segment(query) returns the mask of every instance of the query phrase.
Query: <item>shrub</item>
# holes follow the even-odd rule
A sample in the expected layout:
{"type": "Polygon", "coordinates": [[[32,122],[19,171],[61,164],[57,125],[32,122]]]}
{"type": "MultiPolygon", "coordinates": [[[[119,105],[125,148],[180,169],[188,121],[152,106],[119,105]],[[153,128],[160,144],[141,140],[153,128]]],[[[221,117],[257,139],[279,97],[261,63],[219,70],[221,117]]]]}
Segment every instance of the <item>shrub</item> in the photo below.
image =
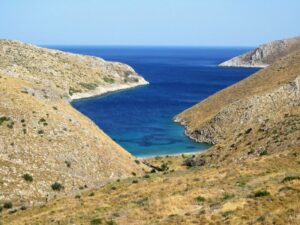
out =
{"type": "Polygon", "coordinates": [[[267,191],[258,191],[254,193],[254,197],[262,197],[270,195],[271,194],[267,191]]]}
{"type": "Polygon", "coordinates": [[[116,81],[112,78],[108,77],[104,77],[103,80],[107,83],[113,83],[116,81]]]}
{"type": "Polygon", "coordinates": [[[3,204],[3,208],[9,209],[13,207],[13,205],[11,201],[8,201],[3,204]]]}
{"type": "Polygon", "coordinates": [[[132,183],[136,184],[137,182],[138,184],[138,180],[133,180],[132,183]]]}
{"type": "Polygon", "coordinates": [[[66,160],[65,163],[68,168],[72,167],[71,166],[71,162],[66,160]]]}
{"type": "Polygon", "coordinates": [[[108,220],[110,221],[106,221],[106,224],[109,225],[116,225],[116,222],[112,220],[108,220]]]}
{"type": "Polygon", "coordinates": [[[233,194],[227,193],[227,192],[223,194],[223,200],[227,200],[233,198],[234,198],[235,195],[233,194]]]}
{"type": "Polygon", "coordinates": [[[91,196],[89,197],[94,196],[96,195],[94,194],[96,193],[92,192],[87,196],[91,196]]]}
{"type": "Polygon", "coordinates": [[[94,218],[96,219],[92,219],[90,222],[91,225],[97,225],[102,224],[102,222],[103,220],[99,218],[94,218]]]}
{"type": "Polygon", "coordinates": [[[165,163],[163,163],[163,165],[162,163],[160,167],[161,171],[167,171],[169,168],[167,164],[165,163]]]}
{"type": "Polygon", "coordinates": [[[59,191],[63,189],[64,188],[62,184],[58,182],[56,182],[51,185],[52,190],[57,191],[59,191]]]}
{"type": "Polygon", "coordinates": [[[150,178],[150,176],[151,175],[148,174],[144,175],[144,178],[150,178]]]}
{"type": "Polygon", "coordinates": [[[288,176],[286,177],[281,181],[282,183],[294,180],[300,180],[300,176],[288,176]]]}
{"type": "Polygon", "coordinates": [[[80,83],[80,85],[86,89],[91,90],[93,90],[97,88],[99,86],[97,84],[93,83],[80,83]]]}
{"type": "Polygon", "coordinates": [[[261,152],[260,155],[260,156],[264,156],[268,154],[267,150],[265,150],[261,152]]]}
{"type": "Polygon", "coordinates": [[[140,206],[146,206],[144,205],[148,204],[149,198],[148,197],[144,197],[144,198],[139,199],[133,202],[136,204],[140,206]]]}
{"type": "Polygon", "coordinates": [[[32,175],[31,175],[27,173],[22,176],[24,180],[28,182],[32,182],[33,180],[33,179],[32,175]]]}
{"type": "Polygon", "coordinates": [[[10,118],[3,116],[1,117],[0,118],[0,124],[1,126],[3,122],[11,120],[10,119],[10,118]]]}
{"type": "Polygon", "coordinates": [[[197,196],[195,199],[196,202],[200,203],[205,201],[205,198],[202,196],[197,196]]]}

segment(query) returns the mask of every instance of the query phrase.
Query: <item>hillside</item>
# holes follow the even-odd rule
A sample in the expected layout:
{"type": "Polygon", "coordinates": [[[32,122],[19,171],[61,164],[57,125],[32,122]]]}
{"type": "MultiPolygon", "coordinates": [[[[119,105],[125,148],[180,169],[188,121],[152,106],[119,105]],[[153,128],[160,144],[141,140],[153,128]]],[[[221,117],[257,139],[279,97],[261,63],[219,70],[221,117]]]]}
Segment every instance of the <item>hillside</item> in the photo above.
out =
{"type": "Polygon", "coordinates": [[[49,49],[39,47],[17,41],[4,40],[0,40],[0,73],[10,76],[30,81],[33,83],[42,84],[45,90],[44,96],[51,98],[55,91],[56,97],[70,99],[75,99],[102,94],[106,92],[148,84],[149,83],[140,76],[128,65],[117,62],[109,62],[97,57],[75,54],[49,49]]]}
{"type": "Polygon", "coordinates": [[[267,68],[262,70],[238,83],[227,88],[211,96],[203,101],[179,114],[175,119],[187,127],[187,135],[200,142],[219,143],[239,135],[239,133],[251,128],[255,133],[260,127],[267,130],[269,125],[273,125],[284,120],[285,115],[292,115],[298,112],[299,108],[299,79],[300,69],[299,65],[300,59],[300,51],[279,60],[267,68]]]}
{"type": "Polygon", "coordinates": [[[91,121],[73,108],[68,101],[74,95],[90,93],[92,88],[104,92],[111,88],[136,86],[146,82],[142,77],[135,73],[133,69],[126,65],[119,63],[111,63],[94,57],[78,55],[40,48],[14,41],[0,41],[0,82],[1,86],[0,101],[0,203],[11,202],[15,207],[35,205],[59,195],[70,194],[88,188],[101,186],[109,180],[141,174],[146,167],[136,163],[135,158],[113,141],[91,121]],[[74,89],[76,93],[69,93],[74,89]]]}
{"type": "Polygon", "coordinates": [[[273,63],[278,59],[292,53],[300,50],[300,37],[296,37],[289,39],[279,40],[264,44],[255,49],[244,54],[233,58],[220,64],[219,66],[228,67],[265,67],[273,63]]]}
{"type": "Polygon", "coordinates": [[[152,224],[260,224],[288,224],[295,225],[300,224],[300,209],[299,205],[300,195],[299,185],[300,181],[300,126],[299,75],[300,51],[282,58],[267,68],[228,88],[217,93],[177,116],[177,120],[184,124],[187,129],[187,134],[195,140],[216,143],[209,150],[194,156],[189,155],[158,157],[135,162],[140,165],[143,163],[152,168],[152,172],[146,172],[144,176],[140,176],[113,181],[100,188],[77,193],[72,196],[51,200],[41,206],[28,209],[20,208],[13,210],[3,210],[3,224],[12,224],[131,224],[135,225],[152,224]]]}

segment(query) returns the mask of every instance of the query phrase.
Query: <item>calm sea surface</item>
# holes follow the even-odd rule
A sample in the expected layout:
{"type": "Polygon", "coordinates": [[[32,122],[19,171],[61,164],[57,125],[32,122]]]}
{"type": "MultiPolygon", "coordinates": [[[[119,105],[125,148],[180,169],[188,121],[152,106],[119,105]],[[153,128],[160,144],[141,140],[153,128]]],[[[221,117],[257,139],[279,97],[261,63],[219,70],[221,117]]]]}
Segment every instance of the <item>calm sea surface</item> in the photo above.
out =
{"type": "Polygon", "coordinates": [[[207,145],[193,142],[185,136],[183,127],[173,122],[173,117],[177,114],[218,91],[245,78],[256,71],[256,69],[230,68],[224,68],[216,67],[219,63],[249,50],[245,48],[210,48],[136,47],[51,47],[66,51],[102,57],[107,60],[120,61],[130,65],[150,83],[150,85],[93,98],[72,102],[73,106],[91,119],[118,143],[135,156],[140,157],[202,151],[207,149],[207,145]]]}

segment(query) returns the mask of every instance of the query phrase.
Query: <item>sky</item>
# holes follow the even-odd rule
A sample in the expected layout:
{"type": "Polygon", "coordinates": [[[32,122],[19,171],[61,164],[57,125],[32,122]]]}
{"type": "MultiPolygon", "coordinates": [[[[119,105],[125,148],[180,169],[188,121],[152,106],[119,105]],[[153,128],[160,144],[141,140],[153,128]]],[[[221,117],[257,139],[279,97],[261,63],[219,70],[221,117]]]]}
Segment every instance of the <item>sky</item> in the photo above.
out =
{"type": "Polygon", "coordinates": [[[0,39],[15,39],[39,45],[109,45],[178,46],[253,46],[270,41],[300,35],[300,0],[294,0],[205,0],[0,0],[0,39]]]}

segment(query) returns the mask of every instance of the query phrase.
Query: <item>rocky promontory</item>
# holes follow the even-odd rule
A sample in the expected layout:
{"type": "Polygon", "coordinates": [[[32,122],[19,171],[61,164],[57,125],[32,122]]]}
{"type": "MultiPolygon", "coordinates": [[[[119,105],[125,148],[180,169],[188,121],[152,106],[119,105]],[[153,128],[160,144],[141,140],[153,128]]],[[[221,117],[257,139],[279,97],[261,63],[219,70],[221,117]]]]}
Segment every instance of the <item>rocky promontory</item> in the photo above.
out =
{"type": "Polygon", "coordinates": [[[233,58],[220,64],[219,66],[226,67],[252,67],[263,68],[275,62],[276,60],[289,54],[300,50],[300,37],[297,37],[289,39],[279,40],[264,44],[255,49],[244,54],[233,58]]]}

